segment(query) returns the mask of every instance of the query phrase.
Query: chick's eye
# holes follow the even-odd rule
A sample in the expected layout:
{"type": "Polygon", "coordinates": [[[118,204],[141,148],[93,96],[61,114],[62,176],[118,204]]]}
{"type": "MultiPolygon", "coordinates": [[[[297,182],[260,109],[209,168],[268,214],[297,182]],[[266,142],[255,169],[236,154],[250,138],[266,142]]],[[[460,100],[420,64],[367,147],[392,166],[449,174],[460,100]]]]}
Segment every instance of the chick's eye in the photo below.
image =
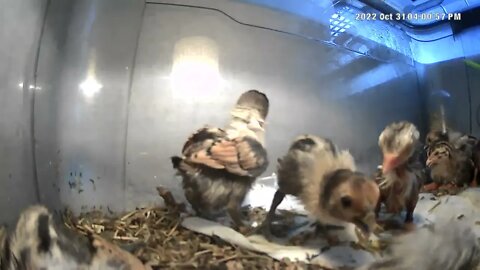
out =
{"type": "Polygon", "coordinates": [[[348,208],[351,207],[352,203],[352,200],[350,196],[343,196],[341,199],[341,203],[344,208],[348,208]]]}

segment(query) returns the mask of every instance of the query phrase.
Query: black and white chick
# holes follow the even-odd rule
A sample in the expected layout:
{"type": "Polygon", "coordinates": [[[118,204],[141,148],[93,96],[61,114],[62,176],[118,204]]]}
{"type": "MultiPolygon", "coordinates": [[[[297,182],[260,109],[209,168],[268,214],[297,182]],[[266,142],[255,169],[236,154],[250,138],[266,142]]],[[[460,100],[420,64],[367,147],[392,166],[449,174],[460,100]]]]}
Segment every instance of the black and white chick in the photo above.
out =
{"type": "Polygon", "coordinates": [[[271,237],[271,223],[277,208],[287,194],[292,195],[299,199],[309,214],[318,221],[317,232],[326,233],[325,229],[328,225],[341,226],[347,223],[353,223],[366,234],[370,233],[376,225],[374,211],[379,195],[379,191],[375,182],[356,170],[354,159],[348,150],[339,151],[335,145],[330,140],[312,135],[301,135],[294,140],[285,156],[278,160],[277,174],[278,178],[278,189],[275,194],[269,211],[261,229],[266,237],[271,237]]]}
{"type": "Polygon", "coordinates": [[[182,149],[182,157],[176,156],[171,158],[173,166],[182,178],[185,195],[192,207],[199,216],[209,219],[213,219],[215,215],[226,209],[234,224],[239,229],[246,229],[240,209],[242,203],[255,180],[265,171],[268,165],[267,153],[265,147],[265,131],[264,126],[269,108],[269,100],[265,94],[256,90],[250,90],[241,95],[231,113],[232,117],[228,126],[224,129],[216,128],[207,126],[195,132],[192,136],[188,138],[182,149]]]}
{"type": "Polygon", "coordinates": [[[471,227],[456,220],[451,221],[442,221],[436,224],[421,228],[409,233],[403,234],[394,238],[388,249],[388,254],[381,259],[365,266],[359,268],[356,270],[409,270],[413,269],[430,270],[480,270],[480,242],[477,235],[473,232],[471,227]]]}
{"type": "Polygon", "coordinates": [[[151,269],[131,254],[95,235],[84,237],[73,232],[55,222],[52,216],[46,208],[42,206],[37,205],[27,208],[22,212],[15,228],[11,235],[3,234],[1,243],[0,270],[34,270],[38,269],[51,270],[98,270],[102,269],[109,270],[119,269],[128,270],[147,270],[151,269]]]}
{"type": "Polygon", "coordinates": [[[381,205],[384,204],[388,213],[397,214],[406,209],[405,223],[409,223],[413,222],[413,213],[418,201],[418,197],[423,180],[419,174],[422,173],[422,167],[419,161],[418,151],[421,147],[419,141],[419,132],[415,125],[406,121],[394,122],[386,126],[379,136],[378,143],[383,155],[382,176],[379,182],[380,192],[380,199],[376,211],[377,217],[381,209],[381,205]]]}

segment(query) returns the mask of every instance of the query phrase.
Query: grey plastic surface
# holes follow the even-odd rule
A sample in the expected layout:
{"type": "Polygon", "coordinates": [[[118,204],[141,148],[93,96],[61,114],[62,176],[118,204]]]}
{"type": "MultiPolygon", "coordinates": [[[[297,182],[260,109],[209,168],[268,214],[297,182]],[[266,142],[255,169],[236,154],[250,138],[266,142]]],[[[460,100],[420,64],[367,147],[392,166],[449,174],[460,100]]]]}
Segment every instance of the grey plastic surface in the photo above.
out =
{"type": "Polygon", "coordinates": [[[0,0],[0,132],[0,222],[10,223],[15,221],[19,211],[30,204],[38,201],[36,184],[34,172],[33,150],[32,123],[32,117],[33,93],[38,90],[35,87],[35,56],[37,52],[45,9],[47,1],[39,0],[24,0],[18,1],[0,0]]]}

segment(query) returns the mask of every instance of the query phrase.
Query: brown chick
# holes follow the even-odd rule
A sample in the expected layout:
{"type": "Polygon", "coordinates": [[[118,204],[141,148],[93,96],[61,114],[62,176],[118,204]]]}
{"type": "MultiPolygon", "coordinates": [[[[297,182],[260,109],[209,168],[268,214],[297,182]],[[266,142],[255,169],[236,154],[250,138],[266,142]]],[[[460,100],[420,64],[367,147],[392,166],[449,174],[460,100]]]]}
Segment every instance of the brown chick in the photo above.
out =
{"type": "Polygon", "coordinates": [[[119,250],[120,249],[102,239],[97,236],[93,236],[86,238],[68,230],[55,222],[47,209],[42,206],[32,206],[22,212],[12,235],[6,239],[2,251],[1,249],[2,257],[0,269],[5,270],[27,270],[32,269],[59,270],[74,269],[78,270],[87,269],[115,269],[146,270],[151,268],[143,265],[138,259],[128,252],[119,250]]]}
{"type": "MultiPolygon", "coordinates": [[[[479,160],[478,141],[475,137],[467,135],[463,135],[452,137],[449,132],[443,133],[441,138],[434,141],[430,141],[428,148],[426,165],[430,168],[430,175],[433,182],[424,186],[424,191],[432,191],[442,187],[449,189],[461,188],[466,185],[477,186],[477,179],[479,160]]],[[[429,134],[441,133],[432,130],[429,134]]]]}
{"type": "Polygon", "coordinates": [[[232,118],[229,126],[225,129],[206,127],[195,132],[185,143],[182,150],[183,157],[175,156],[171,158],[173,166],[182,177],[185,194],[188,201],[199,216],[209,219],[213,219],[215,214],[226,208],[235,225],[239,228],[244,228],[240,207],[246,195],[256,178],[266,170],[268,162],[264,139],[265,134],[264,125],[269,109],[269,101],[266,95],[256,90],[251,90],[242,94],[231,112],[232,118]]]}
{"type": "Polygon", "coordinates": [[[278,206],[287,194],[297,197],[303,204],[308,212],[323,225],[336,225],[344,223],[352,223],[358,226],[364,232],[369,233],[376,224],[374,211],[379,195],[379,190],[374,181],[369,179],[364,175],[355,171],[356,169],[353,157],[348,151],[337,151],[336,147],[330,140],[311,135],[304,135],[296,138],[291,145],[287,154],[282,158],[278,160],[278,184],[279,188],[275,194],[267,217],[262,226],[265,234],[270,235],[271,231],[270,225],[278,206]]]}
{"type": "Polygon", "coordinates": [[[413,222],[413,213],[416,206],[421,185],[421,179],[417,177],[415,170],[416,161],[413,157],[419,144],[419,132],[416,127],[412,123],[405,121],[400,121],[389,124],[381,133],[378,142],[383,155],[382,175],[382,179],[379,184],[380,190],[380,199],[377,206],[376,212],[377,216],[381,208],[381,203],[385,204],[387,212],[397,214],[406,209],[405,223],[409,223],[413,222]]]}

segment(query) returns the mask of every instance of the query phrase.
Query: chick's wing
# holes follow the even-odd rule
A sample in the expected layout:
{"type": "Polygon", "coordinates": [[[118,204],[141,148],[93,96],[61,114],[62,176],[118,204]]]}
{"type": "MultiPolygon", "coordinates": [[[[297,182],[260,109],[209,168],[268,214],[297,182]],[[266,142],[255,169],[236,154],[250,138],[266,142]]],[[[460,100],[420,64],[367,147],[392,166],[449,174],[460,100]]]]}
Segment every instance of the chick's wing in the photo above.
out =
{"type": "Polygon", "coordinates": [[[225,138],[217,138],[216,140],[208,139],[202,143],[202,147],[198,147],[186,156],[187,161],[203,165],[217,169],[224,169],[231,173],[242,176],[248,176],[255,177],[261,174],[266,168],[268,164],[267,155],[265,150],[261,144],[255,139],[248,137],[241,137],[230,140],[231,139],[225,138]]]}
{"type": "Polygon", "coordinates": [[[205,126],[194,133],[188,138],[184,145],[182,149],[182,154],[185,156],[189,156],[194,153],[202,149],[210,147],[216,140],[226,137],[226,132],[219,128],[214,128],[207,126],[205,126]]]}

